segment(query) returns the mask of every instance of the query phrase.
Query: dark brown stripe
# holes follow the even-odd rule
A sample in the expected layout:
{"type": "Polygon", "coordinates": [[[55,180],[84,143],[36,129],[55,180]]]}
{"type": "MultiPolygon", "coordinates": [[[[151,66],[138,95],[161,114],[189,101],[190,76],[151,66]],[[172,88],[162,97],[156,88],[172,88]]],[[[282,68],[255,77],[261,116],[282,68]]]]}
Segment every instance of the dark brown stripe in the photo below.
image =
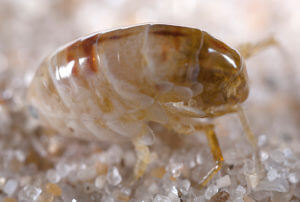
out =
{"type": "Polygon", "coordinates": [[[130,33],[119,35],[115,34],[117,35],[111,35],[111,33],[106,33],[108,34],[104,34],[100,36],[98,41],[101,42],[111,40],[116,40],[130,36],[136,34],[134,33],[130,33]]]}
{"type": "Polygon", "coordinates": [[[98,70],[97,61],[96,57],[97,57],[95,49],[97,47],[92,48],[92,49],[90,53],[91,54],[88,58],[88,61],[86,61],[90,64],[88,66],[92,72],[97,72],[98,70]]]}
{"type": "Polygon", "coordinates": [[[157,35],[167,36],[180,37],[186,36],[188,35],[179,31],[175,31],[163,30],[159,30],[161,31],[156,31],[150,32],[157,35]]]}
{"type": "Polygon", "coordinates": [[[80,42],[78,41],[72,44],[68,47],[66,49],[66,56],[67,62],[69,62],[75,59],[75,58],[77,54],[77,49],[79,45],[80,42]]]}
{"type": "Polygon", "coordinates": [[[87,59],[87,66],[91,72],[97,72],[98,70],[97,66],[95,46],[97,42],[99,35],[95,35],[82,41],[82,46],[81,46],[87,59]]]}
{"type": "Polygon", "coordinates": [[[98,71],[96,49],[97,43],[99,43],[110,40],[116,40],[130,36],[136,34],[136,32],[132,32],[134,33],[118,34],[107,33],[101,34],[96,34],[85,39],[77,41],[66,48],[66,58],[67,62],[70,62],[74,60],[74,66],[72,70],[72,75],[77,76],[79,75],[80,71],[78,59],[78,52],[80,48],[83,52],[85,55],[80,57],[86,57],[87,59],[87,63],[86,67],[89,68],[90,73],[91,72],[96,72],[98,71]]]}
{"type": "Polygon", "coordinates": [[[79,69],[78,64],[75,60],[75,63],[72,69],[72,75],[77,76],[79,75],[79,69]]]}
{"type": "Polygon", "coordinates": [[[72,61],[74,61],[74,65],[72,69],[72,75],[77,76],[78,76],[79,72],[79,67],[77,55],[78,46],[80,45],[80,42],[78,41],[76,42],[75,43],[70,45],[66,50],[66,59],[68,63],[72,61]]]}

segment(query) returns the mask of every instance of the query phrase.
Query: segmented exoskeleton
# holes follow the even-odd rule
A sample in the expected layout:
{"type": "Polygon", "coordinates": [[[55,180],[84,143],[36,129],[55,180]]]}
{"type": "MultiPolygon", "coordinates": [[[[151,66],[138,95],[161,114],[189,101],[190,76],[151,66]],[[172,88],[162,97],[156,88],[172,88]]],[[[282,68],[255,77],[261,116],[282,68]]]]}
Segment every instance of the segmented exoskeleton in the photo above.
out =
{"type": "Polygon", "coordinates": [[[149,160],[149,151],[147,145],[152,143],[144,139],[154,135],[149,123],[154,122],[162,125],[179,133],[188,134],[202,129],[206,132],[217,166],[204,179],[202,183],[206,183],[221,166],[223,160],[213,128],[212,124],[202,123],[193,118],[213,117],[236,111],[236,106],[247,98],[248,94],[247,74],[241,56],[234,50],[205,32],[198,29],[177,26],[158,24],[152,25],[148,24],[94,34],[79,39],[57,50],[44,61],[36,73],[29,90],[29,100],[37,110],[40,118],[44,124],[57,130],[62,134],[81,138],[105,141],[132,141],[138,152],[138,161],[135,173],[138,178],[142,175],[149,160]]]}

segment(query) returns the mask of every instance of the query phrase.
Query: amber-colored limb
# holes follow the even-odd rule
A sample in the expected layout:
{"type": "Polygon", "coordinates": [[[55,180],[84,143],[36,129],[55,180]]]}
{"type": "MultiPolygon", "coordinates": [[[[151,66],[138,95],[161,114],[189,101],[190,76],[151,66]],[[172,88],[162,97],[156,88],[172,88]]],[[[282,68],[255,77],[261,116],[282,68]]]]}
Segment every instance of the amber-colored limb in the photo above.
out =
{"type": "Polygon", "coordinates": [[[214,160],[216,164],[207,174],[208,175],[204,176],[199,185],[199,188],[201,188],[205,186],[213,177],[222,167],[224,159],[218,141],[214,128],[214,125],[212,124],[207,124],[201,125],[203,124],[195,126],[196,131],[197,130],[202,130],[205,132],[209,146],[211,150],[214,160]]]}
{"type": "Polygon", "coordinates": [[[253,132],[252,131],[247,120],[247,118],[242,107],[243,106],[237,105],[233,106],[228,107],[221,111],[216,112],[215,111],[213,115],[216,116],[220,116],[231,113],[237,113],[238,116],[244,130],[246,134],[248,140],[251,144],[254,149],[258,148],[257,147],[257,139],[253,132]]]}
{"type": "MultiPolygon", "coordinates": [[[[224,159],[223,158],[222,154],[214,128],[214,125],[210,124],[202,124],[195,126],[196,131],[197,130],[203,130],[205,133],[214,159],[216,163],[215,167],[212,168],[202,180],[199,185],[200,188],[204,187],[212,178],[222,167],[224,159]]],[[[249,126],[248,122],[242,107],[241,106],[237,106],[237,108],[233,108],[229,110],[228,109],[228,113],[237,112],[241,123],[247,136],[248,141],[250,142],[255,151],[257,151],[257,141],[256,137],[249,126]]]]}
{"type": "Polygon", "coordinates": [[[246,43],[239,46],[238,45],[238,49],[240,53],[244,59],[248,59],[249,58],[255,54],[263,50],[264,49],[268,48],[270,46],[277,46],[278,44],[274,37],[271,36],[263,40],[256,43],[246,43]]]}
{"type": "Polygon", "coordinates": [[[221,111],[214,113],[215,116],[219,116],[231,113],[237,113],[238,116],[244,130],[246,134],[248,140],[252,146],[255,151],[257,148],[257,139],[253,132],[252,131],[250,127],[246,116],[242,107],[243,106],[237,105],[226,108],[222,111],[221,111]]]}

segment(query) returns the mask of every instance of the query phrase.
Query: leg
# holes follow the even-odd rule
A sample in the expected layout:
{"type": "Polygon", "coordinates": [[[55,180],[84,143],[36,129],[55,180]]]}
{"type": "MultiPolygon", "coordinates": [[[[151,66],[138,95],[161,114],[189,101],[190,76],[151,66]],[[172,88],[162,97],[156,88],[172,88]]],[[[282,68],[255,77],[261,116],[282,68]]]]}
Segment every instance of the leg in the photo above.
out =
{"type": "Polygon", "coordinates": [[[278,44],[274,37],[269,37],[265,39],[254,44],[250,43],[246,43],[239,46],[238,49],[242,56],[246,59],[250,58],[250,57],[264,49],[274,45],[277,46],[278,44]]]}
{"type": "Polygon", "coordinates": [[[205,186],[212,178],[221,168],[224,160],[222,154],[217,138],[214,129],[214,125],[201,125],[197,127],[194,127],[199,130],[204,130],[207,137],[208,143],[210,147],[213,157],[216,163],[215,167],[214,167],[208,172],[206,176],[204,176],[199,186],[200,186],[200,188],[205,186]]]}
{"type": "Polygon", "coordinates": [[[148,146],[140,143],[141,142],[137,140],[133,142],[134,144],[137,155],[137,162],[136,162],[134,171],[135,179],[140,179],[138,178],[142,177],[145,172],[147,167],[150,162],[150,152],[148,146]]]}
{"type": "MultiPolygon", "coordinates": [[[[277,41],[274,37],[271,36],[254,44],[252,43],[247,43],[239,45],[237,49],[238,49],[243,58],[247,59],[251,57],[257,53],[271,46],[275,46],[279,52],[285,64],[284,67],[287,74],[286,76],[292,78],[296,75],[294,70],[294,66],[291,61],[293,61],[291,57],[291,55],[288,50],[277,41]]],[[[296,80],[297,79],[287,79],[292,82],[296,80]]],[[[291,86],[296,86],[297,84],[292,83],[291,86]]]]}
{"type": "Polygon", "coordinates": [[[149,149],[147,145],[149,145],[153,144],[155,136],[151,128],[145,125],[143,128],[142,132],[141,130],[141,135],[134,139],[133,142],[137,155],[137,160],[134,171],[135,179],[138,179],[143,176],[143,175],[146,170],[151,158],[150,159],[151,154],[149,149]]]}
{"type": "Polygon", "coordinates": [[[237,112],[241,123],[246,133],[248,141],[253,145],[251,146],[255,149],[253,150],[257,150],[257,140],[254,134],[250,128],[246,117],[243,109],[241,106],[239,106],[237,112]]]}
{"type": "Polygon", "coordinates": [[[199,189],[205,186],[221,168],[224,160],[222,154],[216,135],[213,124],[207,124],[196,121],[192,119],[185,119],[187,120],[182,120],[177,122],[175,121],[171,123],[173,127],[173,130],[178,133],[188,135],[192,134],[196,131],[204,131],[206,135],[208,144],[211,150],[214,160],[216,164],[202,179],[199,185],[199,189]]]}
{"type": "Polygon", "coordinates": [[[254,151],[254,155],[253,156],[257,166],[260,167],[262,167],[262,165],[259,159],[259,150],[257,144],[257,139],[256,137],[249,126],[248,122],[243,109],[241,106],[238,106],[238,110],[237,112],[241,123],[247,136],[248,141],[250,142],[254,151]]]}

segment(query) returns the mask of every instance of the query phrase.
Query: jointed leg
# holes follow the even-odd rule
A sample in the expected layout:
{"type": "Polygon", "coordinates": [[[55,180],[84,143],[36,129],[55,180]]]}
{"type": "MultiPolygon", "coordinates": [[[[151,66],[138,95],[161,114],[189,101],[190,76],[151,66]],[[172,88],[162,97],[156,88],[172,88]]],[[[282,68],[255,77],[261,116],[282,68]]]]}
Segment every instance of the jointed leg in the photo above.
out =
{"type": "Polygon", "coordinates": [[[214,128],[214,125],[201,125],[197,127],[194,127],[199,130],[204,130],[208,141],[213,157],[216,163],[215,167],[214,167],[208,172],[206,176],[204,176],[199,186],[202,187],[204,187],[212,178],[221,168],[223,164],[224,159],[223,158],[221,150],[218,142],[214,128]]]}
{"type": "Polygon", "coordinates": [[[202,179],[199,185],[200,188],[205,186],[222,167],[224,159],[223,158],[220,146],[219,145],[213,124],[208,124],[199,122],[192,119],[186,119],[185,121],[181,120],[181,122],[175,122],[177,121],[172,122],[173,127],[174,125],[178,126],[176,127],[171,128],[176,132],[180,134],[183,134],[188,135],[192,134],[196,131],[204,131],[206,135],[208,144],[209,146],[215,162],[216,164],[202,179]]]}
{"type": "Polygon", "coordinates": [[[256,137],[250,128],[246,117],[243,109],[241,106],[239,106],[237,112],[241,123],[246,133],[248,141],[251,143],[252,146],[256,151],[257,147],[257,139],[256,137]]]}
{"type": "Polygon", "coordinates": [[[141,144],[137,142],[134,142],[135,149],[137,154],[137,161],[135,165],[134,174],[136,179],[138,179],[143,176],[144,172],[145,172],[147,167],[150,162],[150,152],[148,146],[141,144]]]}
{"type": "Polygon", "coordinates": [[[254,44],[252,43],[246,43],[239,46],[238,49],[241,54],[245,59],[250,58],[250,57],[264,49],[269,47],[270,46],[277,46],[278,44],[274,37],[270,37],[268,38],[267,38],[254,44]]]}
{"type": "Polygon", "coordinates": [[[146,170],[148,165],[150,162],[150,158],[151,154],[148,146],[144,144],[143,143],[141,140],[142,137],[139,137],[133,141],[133,145],[134,144],[137,156],[137,162],[136,162],[134,171],[135,179],[140,179],[138,178],[142,177],[146,170]]]}
{"type": "Polygon", "coordinates": [[[261,162],[259,160],[259,152],[257,144],[257,139],[256,137],[250,128],[246,117],[243,109],[240,105],[237,112],[241,123],[247,136],[248,141],[251,143],[252,147],[254,150],[254,161],[255,161],[257,166],[260,167],[262,166],[261,162]]]}
{"type": "MultiPolygon", "coordinates": [[[[204,176],[200,183],[199,187],[204,187],[221,168],[224,160],[222,154],[216,135],[213,124],[193,123],[193,121],[189,122],[194,126],[194,129],[199,131],[201,130],[205,132],[213,157],[216,163],[216,165],[208,172],[206,176],[204,176]]],[[[257,140],[255,136],[251,130],[248,124],[248,122],[241,106],[237,106],[236,108],[228,109],[228,112],[234,112],[238,113],[239,118],[244,129],[246,133],[248,141],[251,143],[255,151],[257,158],[257,140]]],[[[183,134],[189,134],[192,132],[189,130],[181,130],[177,131],[176,129],[184,127],[178,127],[173,129],[180,133],[183,132],[183,134]]]]}

